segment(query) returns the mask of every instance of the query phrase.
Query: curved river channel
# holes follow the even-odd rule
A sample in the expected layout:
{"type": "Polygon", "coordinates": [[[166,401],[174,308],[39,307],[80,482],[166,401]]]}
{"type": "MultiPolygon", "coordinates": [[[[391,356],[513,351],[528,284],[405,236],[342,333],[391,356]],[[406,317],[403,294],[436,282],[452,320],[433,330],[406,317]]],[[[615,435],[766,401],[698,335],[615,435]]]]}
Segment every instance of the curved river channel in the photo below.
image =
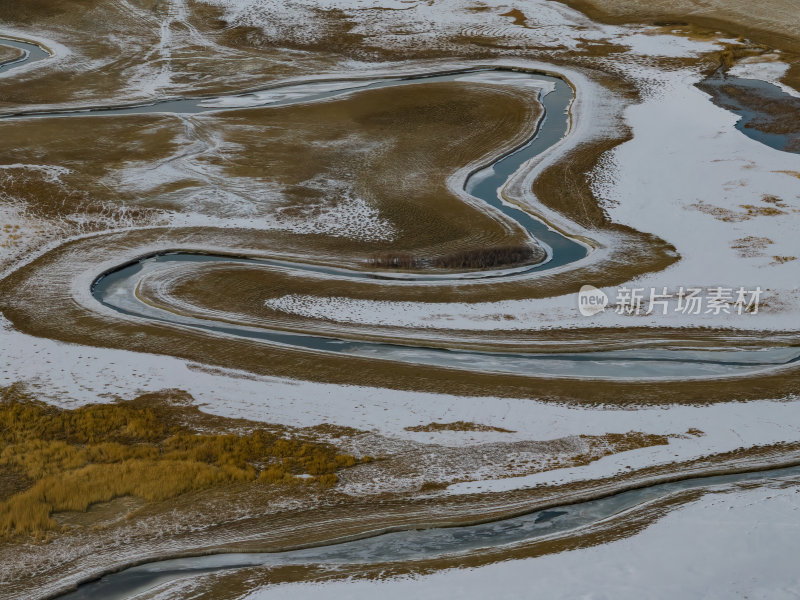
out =
{"type": "Polygon", "coordinates": [[[551,354],[488,352],[452,350],[369,341],[347,341],[338,338],[233,325],[208,319],[185,316],[147,304],[138,299],[136,290],[144,279],[181,264],[202,263],[242,264],[318,274],[339,279],[393,279],[395,284],[530,276],[577,262],[588,255],[589,247],[554,230],[522,209],[502,201],[499,193],[510,177],[527,163],[562,139],[570,131],[569,109],[574,98],[573,88],[560,78],[539,73],[513,72],[497,68],[443,74],[368,81],[329,81],[292,85],[243,95],[197,100],[168,100],[148,106],[105,108],[82,113],[56,113],[63,116],[81,114],[125,114],[151,112],[203,112],[318,101],[375,88],[441,81],[499,83],[532,88],[545,111],[534,137],[512,152],[466,178],[464,190],[517,222],[546,250],[547,258],[541,264],[507,269],[442,275],[358,271],[275,260],[176,252],[156,254],[122,266],[100,276],[92,285],[92,294],[101,304],[127,315],[280,345],[368,358],[483,372],[555,377],[609,379],[681,379],[748,375],[800,362],[799,348],[769,348],[757,350],[706,350],[648,349],[551,354]]]}
{"type": "MultiPolygon", "coordinates": [[[[571,124],[569,110],[574,98],[573,88],[562,78],[541,73],[495,68],[481,68],[430,74],[362,80],[320,80],[279,86],[241,94],[193,99],[169,99],[145,105],[116,106],[47,112],[29,112],[0,115],[4,119],[127,115],[149,113],[188,114],[261,107],[275,107],[326,100],[368,90],[403,85],[451,81],[515,86],[529,89],[545,110],[534,137],[488,166],[471,174],[464,183],[465,191],[518,223],[546,251],[546,259],[539,264],[491,271],[479,271],[449,275],[375,272],[342,269],[286,261],[201,254],[177,251],[149,256],[102,274],[92,283],[92,295],[103,305],[130,316],[280,345],[384,360],[493,373],[519,374],[532,376],[611,379],[675,379],[744,376],[800,363],[800,347],[770,347],[753,350],[726,349],[694,350],[661,348],[575,353],[536,354],[453,350],[368,341],[349,341],[336,338],[227,324],[209,319],[184,316],[141,302],[135,292],[143,279],[181,263],[188,267],[199,262],[258,265],[292,271],[305,271],[339,279],[392,279],[394,284],[477,279],[535,277],[537,273],[563,267],[586,258],[590,247],[557,231],[525,211],[502,200],[500,193],[509,178],[526,164],[568,135],[571,124]]],[[[21,48],[27,55],[5,67],[50,56],[36,44],[0,39],[0,43],[21,48]]]]}
{"type": "MultiPolygon", "coordinates": [[[[494,68],[480,68],[441,73],[362,80],[321,80],[285,85],[241,94],[193,99],[169,99],[145,105],[99,107],[74,110],[4,114],[0,118],[25,118],[107,116],[151,113],[190,114],[260,107],[275,107],[326,100],[372,89],[446,81],[526,87],[545,109],[535,135],[521,146],[465,179],[465,191],[518,223],[546,251],[546,259],[538,265],[447,275],[371,272],[273,260],[206,255],[179,251],[147,257],[100,275],[92,285],[92,296],[104,305],[126,315],[270,343],[317,351],[474,371],[553,377],[619,379],[680,379],[748,375],[791,365],[800,361],[800,349],[790,347],[749,350],[689,350],[661,348],[578,353],[542,354],[450,350],[376,342],[356,341],[227,324],[208,319],[183,316],[140,302],[135,292],[142,279],[179,263],[215,262],[256,265],[293,271],[311,272],[341,279],[392,279],[396,283],[443,282],[455,280],[528,277],[577,262],[589,255],[589,247],[551,228],[527,212],[502,200],[500,192],[510,177],[531,160],[564,138],[571,128],[569,110],[574,98],[573,88],[562,78],[540,73],[494,68]]],[[[21,48],[26,55],[6,68],[50,56],[36,44],[0,39],[1,43],[21,48]]]]}
{"type": "Polygon", "coordinates": [[[42,47],[37,44],[9,38],[0,37],[0,45],[16,48],[22,51],[22,56],[0,64],[0,73],[16,68],[25,64],[49,58],[52,55],[42,47]]]}
{"type": "MultiPolygon", "coordinates": [[[[202,262],[261,265],[271,268],[309,271],[337,278],[402,278],[412,282],[460,279],[527,276],[573,263],[586,257],[590,248],[553,230],[529,214],[502,201],[499,192],[510,176],[568,134],[570,125],[568,110],[574,98],[573,89],[562,79],[544,74],[481,68],[443,74],[355,81],[318,81],[217,98],[167,100],[148,105],[97,108],[72,111],[0,115],[0,118],[39,118],[59,116],[110,115],[145,113],[194,113],[319,101],[369,89],[438,81],[488,82],[529,87],[545,107],[545,114],[533,139],[466,179],[464,190],[515,220],[546,250],[547,259],[538,265],[488,272],[477,272],[446,276],[374,273],[262,259],[204,255],[180,251],[150,256],[100,275],[92,285],[92,295],[104,305],[126,315],[282,345],[384,359],[473,370],[559,377],[626,378],[662,378],[721,377],[754,373],[800,362],[800,349],[790,347],[755,350],[628,350],[565,354],[515,354],[432,349],[375,342],[362,342],[236,326],[205,319],[186,317],[148,305],[135,297],[138,283],[162,269],[202,262]]],[[[111,600],[127,598],[161,584],[202,574],[256,566],[305,565],[344,565],[418,561],[451,555],[457,556],[503,545],[520,545],[551,536],[566,535],[648,503],[683,491],[771,479],[800,477],[800,465],[757,472],[686,479],[623,491],[601,498],[477,525],[402,531],[306,549],[269,553],[228,553],[150,562],[96,579],[61,597],[65,600],[96,598],[111,600]]],[[[0,38],[0,44],[21,48],[25,55],[0,66],[0,72],[49,56],[39,45],[0,38]]]]}
{"type": "Polygon", "coordinates": [[[258,566],[269,567],[292,565],[366,565],[389,562],[410,562],[449,556],[467,555],[483,549],[518,545],[553,536],[561,536],[595,524],[636,507],[686,490],[706,489],[740,483],[800,477],[800,465],[755,472],[704,477],[659,484],[621,492],[598,499],[534,512],[520,516],[476,525],[425,529],[394,532],[356,540],[304,549],[271,553],[226,553],[151,562],[108,575],[80,586],[76,591],[60,596],[61,600],[87,600],[91,599],[118,600],[129,598],[154,586],[189,577],[228,570],[258,566]]]}

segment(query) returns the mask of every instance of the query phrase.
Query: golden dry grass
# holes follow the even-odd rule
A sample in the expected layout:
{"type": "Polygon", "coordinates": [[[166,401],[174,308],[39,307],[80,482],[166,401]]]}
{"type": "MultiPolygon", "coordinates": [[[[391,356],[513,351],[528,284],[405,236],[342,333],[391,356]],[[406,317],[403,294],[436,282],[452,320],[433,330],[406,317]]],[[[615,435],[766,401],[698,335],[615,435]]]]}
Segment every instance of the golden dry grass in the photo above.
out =
{"type": "Polygon", "coordinates": [[[88,406],[70,410],[59,409],[36,401],[14,386],[3,390],[0,400],[0,471],[18,475],[30,484],[23,489],[17,489],[0,503],[0,534],[7,537],[23,534],[41,535],[60,528],[50,515],[60,511],[85,511],[90,505],[124,496],[134,496],[149,501],[167,500],[188,492],[244,482],[335,485],[338,470],[356,465],[362,460],[339,453],[329,444],[286,437],[284,432],[257,428],[244,433],[200,433],[180,420],[186,411],[174,406],[141,400],[137,402],[88,406]]]}
{"type": "Polygon", "coordinates": [[[690,205],[690,207],[724,222],[737,222],[746,221],[756,217],[771,216],[786,214],[787,213],[779,208],[787,206],[779,200],[776,204],[767,199],[762,201],[769,203],[765,206],[746,204],[738,205],[743,211],[738,211],[723,207],[716,206],[703,201],[698,202],[690,205]]]}
{"type": "Polygon", "coordinates": [[[773,264],[783,264],[797,260],[797,257],[793,256],[779,256],[777,255],[772,257],[774,262],[773,264]]]}

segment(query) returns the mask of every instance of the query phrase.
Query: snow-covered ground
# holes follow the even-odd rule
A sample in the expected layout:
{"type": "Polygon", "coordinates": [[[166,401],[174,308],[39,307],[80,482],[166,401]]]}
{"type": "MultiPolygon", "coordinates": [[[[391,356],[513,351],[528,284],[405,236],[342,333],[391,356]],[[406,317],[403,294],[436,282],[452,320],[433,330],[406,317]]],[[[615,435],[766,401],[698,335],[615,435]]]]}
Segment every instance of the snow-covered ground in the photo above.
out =
{"type": "Polygon", "coordinates": [[[476,599],[493,598],[498,600],[526,598],[605,600],[672,600],[676,598],[702,598],[706,600],[756,599],[785,600],[800,598],[800,571],[795,567],[800,541],[800,487],[770,485],[755,489],[736,489],[722,493],[712,493],[669,514],[633,537],[598,546],[530,559],[508,561],[478,568],[448,570],[426,576],[394,578],[380,581],[356,580],[319,584],[289,584],[266,587],[245,595],[246,600],[365,599],[405,600],[411,598],[423,600],[476,599]]]}
{"type": "Polygon", "coordinates": [[[452,494],[506,490],[612,476],[647,466],[688,460],[741,448],[800,441],[800,401],[775,400],[695,406],[650,407],[627,410],[567,406],[539,400],[457,396],[294,381],[219,369],[212,370],[170,357],[145,355],[119,350],[98,349],[33,338],[12,330],[5,324],[1,333],[4,344],[0,345],[0,363],[5,364],[0,385],[23,381],[41,398],[61,406],[69,407],[171,388],[188,391],[205,412],[300,427],[329,423],[377,433],[389,438],[457,447],[489,443],[524,441],[546,441],[582,435],[593,436],[631,431],[672,436],[668,444],[618,453],[577,468],[564,468],[522,477],[455,484],[447,492],[452,494]],[[445,423],[461,420],[511,430],[513,433],[464,431],[416,432],[405,429],[434,422],[445,423]],[[702,434],[689,434],[689,429],[699,430],[702,434]]]}
{"type": "MultiPolygon", "coordinates": [[[[699,69],[682,62],[719,49],[723,39],[699,40],[654,28],[599,25],[558,3],[544,0],[488,0],[478,12],[460,0],[413,2],[393,0],[203,0],[222,9],[231,24],[260,28],[269,39],[304,38],[305,43],[324,33],[327,9],[342,10],[354,26],[352,31],[395,49],[412,42],[419,50],[442,44],[443,35],[525,44],[564,55],[593,43],[617,44],[629,50],[591,59],[611,72],[635,80],[643,100],[625,109],[623,117],[634,136],[606,154],[591,175],[594,191],[611,220],[657,236],[674,245],[682,259],[668,269],[626,284],[630,287],[674,291],[682,287],[763,289],[758,314],[671,313],[633,316],[608,310],[592,317],[580,316],[576,296],[466,304],[393,302],[288,294],[267,303],[275,310],[343,323],[484,331],[605,326],[710,326],[760,330],[797,330],[800,313],[800,156],[771,149],[737,131],[735,115],[714,105],[694,84],[702,78],[699,69]]],[[[584,465],[501,479],[504,464],[476,478],[467,473],[441,493],[451,495],[508,490],[606,478],[647,467],[692,460],[741,449],[800,442],[800,402],[795,397],[709,405],[618,408],[565,405],[539,398],[478,398],[296,381],[208,367],[169,357],[65,344],[21,334],[0,316],[0,386],[20,382],[48,403],[71,407],[171,388],[186,390],[209,413],[301,427],[330,423],[375,433],[404,447],[426,444],[482,452],[481,444],[521,443],[629,432],[670,436],[667,444],[612,454],[584,465]],[[408,431],[412,426],[465,421],[510,431],[408,431]]],[[[599,547],[416,578],[277,586],[251,592],[247,600],[282,598],[514,598],[538,596],[549,598],[800,598],[800,576],[795,566],[800,528],[800,488],[764,487],[709,495],[666,516],[636,536],[599,547]]],[[[392,240],[393,226],[368,201],[328,178],[307,181],[341,200],[302,218],[276,211],[258,211],[252,199],[252,182],[229,177],[200,159],[210,154],[241,151],[213,138],[198,142],[189,117],[176,154],[159,164],[131,163],[105,182],[146,196],[185,177],[199,182],[185,206],[203,207],[167,215],[170,226],[259,227],[368,240],[392,240]]],[[[190,46],[237,55],[207,39],[192,25],[185,0],[172,0],[155,21],[161,34],[146,63],[130,66],[130,88],[143,98],[169,93],[186,74],[179,70],[190,46]]],[[[572,136],[597,140],[600,111],[607,110],[602,126],[610,129],[616,107],[599,102],[600,86],[577,67],[563,67],[577,90],[572,136]]],[[[26,235],[34,242],[48,224],[27,216],[10,198],[0,209],[2,221],[0,260],[17,260],[26,235]]],[[[731,73],[778,83],[787,69],[779,54],[742,61],[731,73]]],[[[383,66],[384,71],[350,59],[332,58],[326,77],[357,73],[377,77],[392,69],[438,68],[434,63],[383,66]]],[[[55,54],[48,69],[72,62],[71,50],[55,41],[45,41],[55,54]]],[[[57,178],[64,172],[59,165],[25,165],[25,169],[57,178]]],[[[41,67],[32,65],[1,74],[4,79],[41,67]]],[[[546,216],[548,212],[531,197],[531,207],[546,216]]],[[[258,194],[278,194],[259,182],[258,194]]],[[[344,481],[341,491],[358,493],[344,481]]],[[[7,172],[21,165],[0,165],[7,172]]],[[[603,288],[614,299],[618,290],[603,288]]]]}
{"type": "Polygon", "coordinates": [[[773,53],[745,58],[736,63],[728,72],[729,74],[740,78],[762,80],[778,86],[785,92],[796,97],[800,97],[800,92],[780,81],[786,74],[789,69],[789,65],[781,60],[783,55],[778,51],[773,53]]]}

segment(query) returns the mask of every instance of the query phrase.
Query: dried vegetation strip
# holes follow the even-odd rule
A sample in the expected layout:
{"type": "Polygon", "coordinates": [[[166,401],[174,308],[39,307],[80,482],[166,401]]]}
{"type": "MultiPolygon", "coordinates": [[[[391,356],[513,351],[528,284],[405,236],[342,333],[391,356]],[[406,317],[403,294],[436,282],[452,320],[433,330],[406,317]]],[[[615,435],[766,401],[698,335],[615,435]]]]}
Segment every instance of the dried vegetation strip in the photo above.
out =
{"type": "Polygon", "coordinates": [[[0,65],[15,60],[19,58],[23,55],[22,51],[14,47],[0,45],[0,65]]]}
{"type": "Polygon", "coordinates": [[[472,250],[467,250],[434,257],[422,257],[407,253],[394,253],[390,252],[374,254],[369,260],[370,265],[381,268],[417,270],[422,270],[427,268],[442,269],[481,269],[505,267],[544,259],[544,251],[527,246],[504,246],[472,250]]]}
{"type": "Polygon", "coordinates": [[[424,425],[404,427],[406,431],[419,432],[458,431],[494,432],[507,433],[514,433],[514,431],[498,427],[464,421],[458,421],[449,423],[440,423],[434,422],[424,425]]]}
{"type": "Polygon", "coordinates": [[[59,511],[85,511],[90,505],[124,496],[135,496],[150,501],[167,500],[188,492],[245,482],[264,484],[314,484],[325,487],[336,485],[337,471],[369,460],[338,453],[332,444],[298,437],[283,427],[242,427],[242,423],[208,416],[187,405],[185,395],[146,395],[126,403],[89,405],[72,410],[60,409],[37,401],[13,385],[3,390],[0,400],[0,529],[1,536],[32,534],[38,537],[61,528],[50,515],[59,511]]]}

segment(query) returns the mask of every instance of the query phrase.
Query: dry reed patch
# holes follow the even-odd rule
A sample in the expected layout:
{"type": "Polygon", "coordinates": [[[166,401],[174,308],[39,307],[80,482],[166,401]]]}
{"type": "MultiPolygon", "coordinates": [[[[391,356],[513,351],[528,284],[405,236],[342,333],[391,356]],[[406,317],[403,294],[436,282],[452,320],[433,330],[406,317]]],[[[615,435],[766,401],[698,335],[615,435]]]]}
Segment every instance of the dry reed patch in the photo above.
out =
{"type": "Polygon", "coordinates": [[[32,534],[38,537],[61,528],[51,515],[60,511],[84,511],[93,504],[125,496],[133,496],[152,502],[172,499],[184,493],[246,482],[265,484],[315,484],[325,487],[334,486],[338,480],[336,472],[367,460],[340,453],[330,444],[296,436],[285,428],[247,427],[241,432],[244,423],[201,415],[197,410],[180,403],[168,402],[160,395],[147,395],[126,403],[90,405],[72,410],[61,409],[38,402],[13,385],[3,390],[0,399],[0,474],[0,480],[13,488],[0,505],[0,534],[7,537],[32,534]]]}
{"type": "Polygon", "coordinates": [[[736,250],[741,258],[756,257],[764,256],[764,250],[774,243],[769,237],[747,236],[733,241],[731,245],[732,249],[736,250]]]}
{"type": "MultiPolygon", "coordinates": [[[[743,212],[713,205],[703,201],[699,201],[688,206],[708,215],[712,216],[716,219],[725,222],[740,222],[749,220],[756,217],[767,216],[775,216],[787,213],[774,205],[761,206],[748,204],[739,205],[743,212]]],[[[785,206],[782,202],[779,206],[785,206]]]]}
{"type": "Polygon", "coordinates": [[[773,172],[785,174],[796,178],[800,179],[800,172],[796,171],[788,170],[779,170],[777,171],[773,171],[773,172]]]}
{"type": "Polygon", "coordinates": [[[775,206],[759,206],[744,204],[740,205],[746,212],[747,217],[768,216],[774,216],[784,214],[787,212],[781,210],[775,206]]]}
{"type": "Polygon", "coordinates": [[[772,257],[774,261],[770,264],[783,264],[797,260],[797,257],[793,256],[777,256],[777,255],[772,257]]]}
{"type": "Polygon", "coordinates": [[[471,432],[487,432],[514,433],[513,430],[471,422],[463,421],[455,421],[457,422],[443,423],[433,422],[425,425],[411,426],[405,427],[405,431],[418,432],[460,431],[471,432]]]}
{"type": "Polygon", "coordinates": [[[431,258],[416,256],[410,253],[394,252],[377,253],[372,255],[368,261],[371,266],[385,269],[422,270],[431,268],[440,270],[484,269],[505,267],[529,263],[544,259],[544,251],[530,246],[505,246],[461,251],[431,258]]]}
{"type": "Polygon", "coordinates": [[[23,55],[22,51],[14,47],[6,46],[2,45],[2,43],[0,40],[0,65],[15,60],[19,58],[23,55]]]}

